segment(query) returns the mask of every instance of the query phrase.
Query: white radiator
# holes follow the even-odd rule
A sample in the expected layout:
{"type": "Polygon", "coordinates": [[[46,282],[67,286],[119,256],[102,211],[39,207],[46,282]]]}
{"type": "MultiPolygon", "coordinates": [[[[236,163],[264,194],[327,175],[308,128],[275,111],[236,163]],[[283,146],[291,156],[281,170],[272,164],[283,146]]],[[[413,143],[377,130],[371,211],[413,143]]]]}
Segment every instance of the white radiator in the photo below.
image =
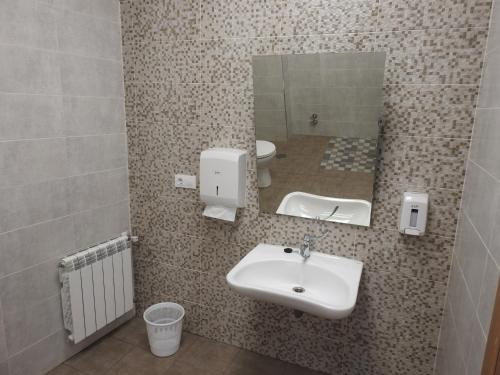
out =
{"type": "Polygon", "coordinates": [[[70,332],[69,339],[76,344],[127,312],[133,309],[133,280],[131,246],[128,236],[125,235],[64,258],[60,261],[60,280],[62,284],[61,292],[64,321],[65,328],[70,332]]]}

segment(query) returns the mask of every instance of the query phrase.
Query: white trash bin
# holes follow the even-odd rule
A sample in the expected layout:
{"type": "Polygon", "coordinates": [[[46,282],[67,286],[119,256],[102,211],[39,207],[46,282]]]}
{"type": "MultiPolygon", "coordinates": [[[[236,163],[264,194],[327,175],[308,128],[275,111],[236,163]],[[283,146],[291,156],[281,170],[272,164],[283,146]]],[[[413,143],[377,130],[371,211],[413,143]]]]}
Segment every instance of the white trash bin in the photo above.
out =
{"type": "Polygon", "coordinates": [[[165,357],[175,354],[179,348],[182,332],[182,324],[185,311],[181,305],[169,302],[155,304],[151,306],[144,312],[143,317],[146,323],[148,336],[151,352],[158,357],[165,357]]]}

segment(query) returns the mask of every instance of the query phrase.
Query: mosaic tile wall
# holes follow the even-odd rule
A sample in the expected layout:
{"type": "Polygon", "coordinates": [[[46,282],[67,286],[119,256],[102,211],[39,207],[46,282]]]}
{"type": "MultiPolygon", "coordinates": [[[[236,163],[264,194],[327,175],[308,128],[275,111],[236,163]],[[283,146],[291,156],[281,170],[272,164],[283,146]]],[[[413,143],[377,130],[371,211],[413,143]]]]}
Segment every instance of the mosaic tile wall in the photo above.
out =
{"type": "Polygon", "coordinates": [[[365,0],[332,1],[310,0],[279,1],[275,0],[248,1],[192,0],[164,1],[122,0],[122,14],[132,219],[133,229],[142,239],[135,252],[136,284],[139,310],[159,300],[176,300],[187,307],[187,329],[198,334],[332,374],[432,374],[464,176],[490,10],[490,0],[426,0],[413,2],[365,0]],[[330,223],[319,226],[303,219],[259,214],[254,159],[249,165],[248,208],[242,210],[235,226],[202,219],[198,191],[173,189],[173,173],[197,174],[199,151],[212,146],[242,147],[255,156],[251,55],[327,52],[340,51],[385,51],[387,55],[384,88],[384,132],[377,172],[372,228],[366,229],[330,223]],[[308,316],[296,320],[290,310],[240,297],[227,288],[224,273],[258,242],[298,245],[305,232],[317,233],[322,228],[331,232],[319,245],[324,252],[362,259],[365,263],[357,308],[349,319],[329,321],[308,316]],[[400,192],[411,189],[429,191],[431,202],[427,235],[421,238],[402,237],[396,232],[400,192]]]}
{"type": "Polygon", "coordinates": [[[493,7],[482,78],[469,157],[467,163],[467,170],[452,267],[445,308],[445,314],[441,330],[436,370],[436,375],[480,375],[495,301],[500,271],[500,248],[499,244],[500,214],[500,157],[498,151],[500,144],[500,57],[500,3],[495,1],[493,7]]]}

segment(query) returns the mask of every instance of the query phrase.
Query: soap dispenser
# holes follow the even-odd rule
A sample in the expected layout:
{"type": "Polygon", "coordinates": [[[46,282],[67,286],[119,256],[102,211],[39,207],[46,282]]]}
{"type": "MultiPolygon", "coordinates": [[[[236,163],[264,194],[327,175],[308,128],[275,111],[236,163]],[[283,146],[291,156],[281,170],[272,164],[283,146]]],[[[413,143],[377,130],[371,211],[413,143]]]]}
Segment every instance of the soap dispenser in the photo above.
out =
{"type": "Polygon", "coordinates": [[[400,213],[400,219],[399,230],[402,234],[421,236],[425,234],[426,225],[428,208],[428,202],[429,198],[427,193],[409,192],[404,192],[402,199],[402,203],[400,213]]]}
{"type": "Polygon", "coordinates": [[[235,220],[237,208],[245,207],[246,201],[246,180],[247,152],[243,150],[224,148],[212,148],[201,152],[200,159],[200,199],[207,204],[203,214],[205,216],[232,222],[235,220]]]}

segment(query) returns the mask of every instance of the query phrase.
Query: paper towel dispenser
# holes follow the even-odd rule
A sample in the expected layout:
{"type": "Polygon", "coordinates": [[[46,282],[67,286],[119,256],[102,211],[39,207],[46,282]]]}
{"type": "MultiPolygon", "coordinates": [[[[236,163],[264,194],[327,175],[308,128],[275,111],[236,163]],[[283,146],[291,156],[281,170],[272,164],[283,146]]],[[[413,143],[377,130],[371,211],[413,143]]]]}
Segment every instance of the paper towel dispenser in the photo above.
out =
{"type": "Polygon", "coordinates": [[[203,214],[206,216],[234,222],[236,214],[236,208],[245,207],[246,201],[246,178],[247,152],[243,150],[224,148],[213,148],[201,152],[200,159],[200,199],[207,204],[203,214]]]}

